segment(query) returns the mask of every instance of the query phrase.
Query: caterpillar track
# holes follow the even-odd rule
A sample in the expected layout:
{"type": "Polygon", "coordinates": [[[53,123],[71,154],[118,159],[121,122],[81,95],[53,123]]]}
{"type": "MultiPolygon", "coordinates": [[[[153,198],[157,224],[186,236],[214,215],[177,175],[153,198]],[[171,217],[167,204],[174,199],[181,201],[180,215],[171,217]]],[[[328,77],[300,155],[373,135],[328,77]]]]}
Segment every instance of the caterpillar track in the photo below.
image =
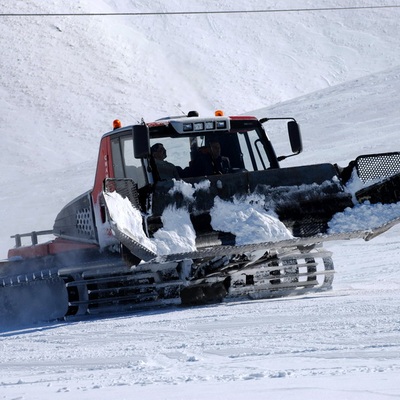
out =
{"type": "MultiPolygon", "coordinates": [[[[78,316],[114,313],[146,308],[163,307],[170,305],[199,305],[231,300],[279,297],[312,291],[330,290],[333,279],[333,265],[330,253],[321,249],[297,248],[284,248],[281,254],[267,250],[263,255],[252,261],[248,256],[232,254],[227,256],[218,255],[223,249],[203,251],[197,255],[201,258],[187,259],[184,254],[169,258],[178,258],[174,261],[149,262],[128,268],[123,262],[118,263],[111,259],[106,263],[91,262],[86,264],[11,276],[1,279],[0,293],[4,303],[0,317],[12,320],[18,315],[18,320],[48,320],[78,316]],[[41,303],[52,305],[43,309],[28,307],[31,299],[37,299],[42,298],[41,303]],[[22,296],[25,300],[16,302],[22,296]],[[30,308],[29,314],[24,312],[30,308]]],[[[260,245],[258,250],[253,245],[251,250],[264,252],[265,246],[260,245]]]]}

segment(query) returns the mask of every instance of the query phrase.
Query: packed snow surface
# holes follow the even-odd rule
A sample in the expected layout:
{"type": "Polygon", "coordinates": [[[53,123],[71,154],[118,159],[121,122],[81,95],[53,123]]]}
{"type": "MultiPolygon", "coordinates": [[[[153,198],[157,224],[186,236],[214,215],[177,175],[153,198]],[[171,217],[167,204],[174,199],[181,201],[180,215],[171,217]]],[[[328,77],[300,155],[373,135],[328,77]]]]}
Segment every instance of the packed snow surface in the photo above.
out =
{"type": "MultiPolygon", "coordinates": [[[[254,114],[259,117],[292,116],[302,127],[304,152],[282,162],[282,167],[327,162],[344,166],[358,155],[399,150],[400,54],[399,8],[342,11],[118,17],[2,17],[0,28],[0,144],[1,148],[0,243],[1,258],[13,244],[12,234],[49,229],[62,206],[92,187],[99,141],[116,117],[126,125],[196,110],[203,116],[222,108],[227,115],[254,114]]],[[[400,397],[400,339],[399,332],[400,284],[399,226],[368,243],[360,240],[331,243],[325,246],[333,253],[336,273],[332,292],[289,298],[232,303],[187,309],[170,308],[104,318],[12,327],[0,320],[0,398],[37,400],[118,398],[169,399],[247,399],[251,398],[298,399],[384,399],[400,397]]],[[[341,0],[229,1],[147,1],[77,0],[72,2],[32,0],[28,2],[1,2],[0,12],[71,12],[158,11],[338,7],[349,4],[341,0]]],[[[286,134],[268,130],[278,155],[288,154],[286,134]]],[[[366,6],[364,0],[353,0],[351,6],[366,6]]],[[[396,1],[370,1],[375,5],[392,4],[396,1]]],[[[389,216],[398,215],[395,204],[389,216]]]]}

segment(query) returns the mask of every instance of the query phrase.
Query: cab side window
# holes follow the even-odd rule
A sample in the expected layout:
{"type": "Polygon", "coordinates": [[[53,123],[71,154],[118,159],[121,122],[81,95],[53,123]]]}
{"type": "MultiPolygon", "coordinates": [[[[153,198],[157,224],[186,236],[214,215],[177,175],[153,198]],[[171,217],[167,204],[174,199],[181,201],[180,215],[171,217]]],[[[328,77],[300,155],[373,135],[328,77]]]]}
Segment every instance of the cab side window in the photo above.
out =
{"type": "Polygon", "coordinates": [[[111,141],[114,171],[116,178],[131,178],[138,186],[140,188],[146,185],[146,182],[142,160],[134,158],[132,134],[125,136],[119,136],[111,141]]]}

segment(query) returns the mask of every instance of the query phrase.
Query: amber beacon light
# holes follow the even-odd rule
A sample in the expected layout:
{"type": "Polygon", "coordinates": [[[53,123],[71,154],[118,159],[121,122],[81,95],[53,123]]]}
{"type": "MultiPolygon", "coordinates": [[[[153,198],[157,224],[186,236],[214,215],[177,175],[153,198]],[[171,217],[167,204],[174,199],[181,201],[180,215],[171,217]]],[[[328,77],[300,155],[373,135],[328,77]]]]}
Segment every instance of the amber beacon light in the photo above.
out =
{"type": "Polygon", "coordinates": [[[120,120],[119,119],[115,119],[113,122],[113,128],[114,130],[122,127],[122,124],[120,120]]]}

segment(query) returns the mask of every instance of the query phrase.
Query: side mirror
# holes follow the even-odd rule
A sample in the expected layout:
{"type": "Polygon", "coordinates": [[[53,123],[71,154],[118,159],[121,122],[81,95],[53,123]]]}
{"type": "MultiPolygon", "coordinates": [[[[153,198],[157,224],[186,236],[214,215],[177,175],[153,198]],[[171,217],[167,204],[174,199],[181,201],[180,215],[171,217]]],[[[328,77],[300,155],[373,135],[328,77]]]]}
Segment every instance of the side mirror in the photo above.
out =
{"type": "Polygon", "coordinates": [[[292,151],[295,155],[299,154],[303,150],[302,143],[301,135],[299,127],[296,121],[292,120],[287,123],[289,138],[292,151]]]}
{"type": "Polygon", "coordinates": [[[146,158],[150,156],[150,149],[149,130],[147,125],[135,125],[132,130],[133,139],[134,153],[134,157],[137,159],[142,158],[146,158]]]}

